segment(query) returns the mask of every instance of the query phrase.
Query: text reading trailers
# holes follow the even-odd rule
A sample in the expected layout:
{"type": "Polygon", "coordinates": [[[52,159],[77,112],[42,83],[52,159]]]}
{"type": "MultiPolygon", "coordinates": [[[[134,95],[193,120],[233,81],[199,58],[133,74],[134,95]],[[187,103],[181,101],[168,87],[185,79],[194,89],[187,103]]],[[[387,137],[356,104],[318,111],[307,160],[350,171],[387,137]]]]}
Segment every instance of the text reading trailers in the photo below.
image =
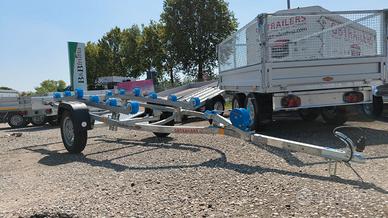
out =
{"type": "Polygon", "coordinates": [[[342,123],[346,121],[345,111],[341,106],[353,104],[361,104],[370,103],[375,98],[379,105],[383,101],[379,97],[373,97],[371,88],[384,84],[386,80],[386,65],[387,11],[358,11],[330,12],[318,6],[280,11],[273,14],[262,14],[247,25],[225,40],[218,47],[218,52],[220,69],[220,85],[222,89],[234,92],[233,107],[248,107],[257,122],[253,126],[257,126],[262,121],[271,119],[272,111],[296,109],[310,109],[301,111],[302,117],[309,120],[314,119],[321,113],[326,121],[333,123],[342,123]],[[319,111],[310,108],[320,108],[319,111]]]}

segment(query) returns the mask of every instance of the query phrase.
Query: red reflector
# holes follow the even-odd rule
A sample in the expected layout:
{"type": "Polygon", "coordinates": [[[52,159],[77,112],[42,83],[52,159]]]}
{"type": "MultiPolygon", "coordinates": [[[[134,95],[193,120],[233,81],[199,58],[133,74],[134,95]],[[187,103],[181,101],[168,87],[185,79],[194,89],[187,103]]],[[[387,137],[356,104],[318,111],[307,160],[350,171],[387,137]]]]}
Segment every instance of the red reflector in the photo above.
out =
{"type": "Polygon", "coordinates": [[[295,95],[290,95],[283,97],[281,101],[281,103],[282,107],[287,108],[299,107],[301,105],[301,101],[300,97],[299,97],[295,95]]]}
{"type": "Polygon", "coordinates": [[[46,114],[51,114],[52,113],[52,109],[47,109],[45,110],[46,114]]]}
{"type": "Polygon", "coordinates": [[[355,103],[364,101],[364,98],[363,93],[354,91],[350,92],[345,93],[343,98],[344,102],[349,103],[355,103]]]}
{"type": "Polygon", "coordinates": [[[21,115],[27,115],[29,113],[26,111],[19,111],[18,114],[21,115]]]}

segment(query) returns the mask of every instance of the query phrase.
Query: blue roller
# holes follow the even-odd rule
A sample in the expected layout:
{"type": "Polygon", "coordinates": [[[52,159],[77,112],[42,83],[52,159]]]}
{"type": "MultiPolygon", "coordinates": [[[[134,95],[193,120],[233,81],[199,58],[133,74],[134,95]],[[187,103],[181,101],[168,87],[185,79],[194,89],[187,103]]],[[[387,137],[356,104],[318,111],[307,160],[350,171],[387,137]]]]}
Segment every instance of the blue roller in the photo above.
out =
{"type": "Polygon", "coordinates": [[[193,99],[192,97],[190,101],[193,107],[197,107],[200,106],[201,103],[199,98],[197,97],[193,97],[193,99]]]}
{"type": "Polygon", "coordinates": [[[126,94],[126,90],[124,89],[119,89],[119,95],[125,95],[126,94]]]}
{"type": "Polygon", "coordinates": [[[169,95],[168,99],[173,102],[177,102],[178,99],[176,95],[169,95]]]}
{"type": "Polygon", "coordinates": [[[244,131],[248,131],[251,123],[251,121],[248,110],[244,108],[235,108],[237,109],[233,109],[230,114],[230,119],[232,123],[232,125],[244,131]]]}
{"type": "Polygon", "coordinates": [[[71,91],[65,91],[64,94],[65,97],[69,97],[73,95],[72,94],[71,91]]]}
{"type": "Polygon", "coordinates": [[[152,99],[157,99],[158,98],[157,93],[153,92],[149,93],[148,97],[152,99]]]}
{"type": "Polygon", "coordinates": [[[106,99],[107,99],[113,96],[113,95],[112,91],[109,90],[105,92],[105,95],[106,99]]]}
{"type": "Polygon", "coordinates": [[[126,108],[129,109],[130,109],[130,114],[134,114],[138,113],[140,106],[141,105],[137,102],[135,101],[131,101],[127,103],[126,108]]]}
{"type": "Polygon", "coordinates": [[[108,98],[105,103],[106,103],[106,105],[114,107],[117,107],[118,105],[118,100],[115,98],[108,98]]]}
{"type": "Polygon", "coordinates": [[[100,101],[100,100],[99,96],[93,95],[94,96],[90,96],[89,99],[91,102],[98,104],[100,101]]]}
{"type": "Polygon", "coordinates": [[[61,93],[57,92],[54,92],[53,94],[53,98],[56,99],[60,99],[62,97],[61,93]]]}
{"type": "Polygon", "coordinates": [[[84,93],[83,89],[77,89],[75,90],[75,94],[77,98],[78,99],[82,99],[84,95],[84,93]]]}
{"type": "Polygon", "coordinates": [[[138,97],[141,96],[141,89],[139,88],[134,88],[133,90],[133,94],[138,97]]]}

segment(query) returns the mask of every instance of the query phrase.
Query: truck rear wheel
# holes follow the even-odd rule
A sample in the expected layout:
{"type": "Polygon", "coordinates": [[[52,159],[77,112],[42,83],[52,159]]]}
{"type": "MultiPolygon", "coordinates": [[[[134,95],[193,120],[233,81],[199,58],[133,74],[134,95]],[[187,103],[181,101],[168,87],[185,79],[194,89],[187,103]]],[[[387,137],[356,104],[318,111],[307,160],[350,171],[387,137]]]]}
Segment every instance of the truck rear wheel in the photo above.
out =
{"type": "Polygon", "coordinates": [[[232,109],[239,108],[245,108],[245,101],[246,97],[245,94],[241,93],[236,93],[238,94],[234,94],[232,101],[232,109]]]}
{"type": "Polygon", "coordinates": [[[261,94],[251,93],[246,97],[245,102],[245,104],[250,116],[251,122],[250,130],[261,130],[264,126],[272,121],[272,96],[264,94],[261,94]]]}
{"type": "Polygon", "coordinates": [[[321,109],[321,113],[322,117],[327,124],[336,125],[340,125],[344,124],[347,120],[347,116],[346,109],[345,107],[326,107],[321,109]]]}
{"type": "MultiPolygon", "coordinates": [[[[224,98],[220,95],[215,97],[211,99],[209,99],[206,103],[206,110],[211,110],[224,111],[225,109],[225,102],[224,98]]],[[[223,114],[222,112],[221,115],[223,114]]]]}
{"type": "Polygon", "coordinates": [[[383,98],[378,96],[373,96],[373,102],[370,104],[363,104],[362,106],[362,110],[366,116],[374,118],[377,118],[381,116],[383,112],[384,107],[383,98]]]}
{"type": "Polygon", "coordinates": [[[319,111],[320,110],[314,109],[302,109],[298,110],[298,112],[301,118],[305,121],[311,121],[309,122],[316,120],[320,114],[319,111]]]}
{"type": "Polygon", "coordinates": [[[22,115],[18,114],[13,114],[8,117],[8,123],[10,127],[11,125],[11,128],[21,128],[27,126],[28,123],[22,115]]]}
{"type": "Polygon", "coordinates": [[[45,116],[34,116],[32,117],[31,118],[31,123],[35,126],[43,126],[47,121],[45,116]]]}
{"type": "Polygon", "coordinates": [[[68,152],[73,154],[80,153],[85,149],[87,141],[87,130],[77,131],[75,130],[74,125],[74,119],[70,112],[68,111],[64,111],[61,117],[60,127],[61,129],[61,134],[62,140],[66,149],[68,152]]]}

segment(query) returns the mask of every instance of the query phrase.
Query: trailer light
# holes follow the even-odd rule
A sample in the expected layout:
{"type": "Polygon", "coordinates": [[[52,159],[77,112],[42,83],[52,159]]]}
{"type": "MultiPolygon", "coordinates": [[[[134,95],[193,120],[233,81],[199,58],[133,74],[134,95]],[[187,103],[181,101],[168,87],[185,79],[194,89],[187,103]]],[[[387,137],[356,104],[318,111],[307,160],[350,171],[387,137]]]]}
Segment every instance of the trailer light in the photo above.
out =
{"type": "Polygon", "coordinates": [[[18,114],[23,116],[28,114],[28,112],[26,111],[19,111],[19,113],[18,114]]]}
{"type": "Polygon", "coordinates": [[[46,114],[51,114],[52,113],[52,109],[50,108],[45,110],[46,114]]]}
{"type": "Polygon", "coordinates": [[[364,101],[364,97],[363,93],[355,91],[351,91],[353,92],[348,92],[344,94],[343,98],[344,102],[349,103],[355,103],[364,101]]]}
{"type": "Polygon", "coordinates": [[[287,108],[299,107],[301,105],[301,101],[300,97],[299,97],[295,95],[290,95],[286,96],[281,99],[281,103],[282,107],[287,108]]]}

